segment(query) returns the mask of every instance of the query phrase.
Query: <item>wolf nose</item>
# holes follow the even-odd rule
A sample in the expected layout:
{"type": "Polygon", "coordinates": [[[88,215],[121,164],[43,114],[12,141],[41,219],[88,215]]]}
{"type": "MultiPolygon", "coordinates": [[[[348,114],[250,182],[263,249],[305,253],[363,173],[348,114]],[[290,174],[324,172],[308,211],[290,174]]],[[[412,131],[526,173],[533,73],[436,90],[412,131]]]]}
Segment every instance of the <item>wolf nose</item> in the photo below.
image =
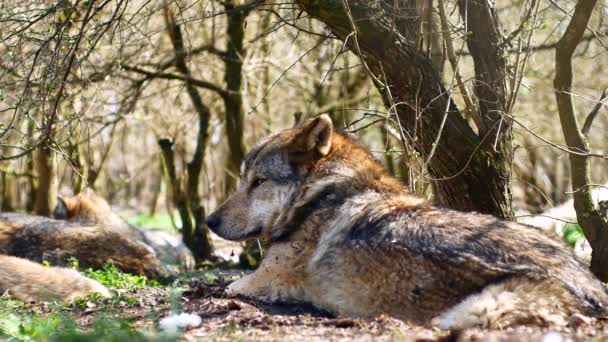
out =
{"type": "Polygon", "coordinates": [[[207,226],[211,229],[217,228],[220,224],[221,223],[221,219],[219,215],[217,213],[213,213],[207,217],[206,222],[207,226]]]}

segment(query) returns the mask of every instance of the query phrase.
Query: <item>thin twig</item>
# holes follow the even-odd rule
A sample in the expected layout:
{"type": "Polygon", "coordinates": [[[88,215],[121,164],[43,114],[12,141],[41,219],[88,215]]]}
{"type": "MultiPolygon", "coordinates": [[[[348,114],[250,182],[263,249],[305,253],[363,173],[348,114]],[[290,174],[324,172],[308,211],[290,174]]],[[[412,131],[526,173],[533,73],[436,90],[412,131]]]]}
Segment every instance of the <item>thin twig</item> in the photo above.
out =
{"type": "Polygon", "coordinates": [[[589,133],[594,120],[602,106],[602,105],[606,105],[604,102],[606,99],[608,95],[608,88],[605,88],[599,100],[594,107],[587,117],[584,123],[583,127],[581,131],[586,137],[589,133]]]}

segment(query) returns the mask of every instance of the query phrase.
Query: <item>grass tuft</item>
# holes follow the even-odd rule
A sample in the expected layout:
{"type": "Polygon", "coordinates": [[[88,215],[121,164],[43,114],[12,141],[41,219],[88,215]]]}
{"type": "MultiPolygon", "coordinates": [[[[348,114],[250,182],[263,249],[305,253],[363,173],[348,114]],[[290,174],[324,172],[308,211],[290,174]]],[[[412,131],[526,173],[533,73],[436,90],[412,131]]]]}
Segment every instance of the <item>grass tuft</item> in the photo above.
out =
{"type": "Polygon", "coordinates": [[[91,267],[83,271],[86,276],[96,280],[106,286],[114,288],[131,290],[151,286],[159,286],[159,283],[155,280],[150,280],[146,277],[142,275],[134,275],[123,272],[112,263],[114,262],[108,261],[102,269],[93,270],[91,267]]]}

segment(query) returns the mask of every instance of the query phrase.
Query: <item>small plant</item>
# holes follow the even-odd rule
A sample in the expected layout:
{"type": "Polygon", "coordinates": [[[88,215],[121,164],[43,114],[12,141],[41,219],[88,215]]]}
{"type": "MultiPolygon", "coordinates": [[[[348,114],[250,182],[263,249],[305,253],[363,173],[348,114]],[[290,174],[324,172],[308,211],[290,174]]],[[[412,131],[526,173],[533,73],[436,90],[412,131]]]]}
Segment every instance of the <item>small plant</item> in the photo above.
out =
{"type": "Polygon", "coordinates": [[[68,259],[68,264],[66,265],[70,268],[79,269],[80,267],[78,259],[72,256],[68,259]]]}
{"type": "Polygon", "coordinates": [[[577,243],[577,241],[585,237],[584,233],[582,229],[578,224],[574,224],[568,223],[563,227],[562,236],[565,242],[573,246],[577,243]]]}
{"type": "Polygon", "coordinates": [[[150,280],[146,277],[142,275],[134,275],[123,272],[115,266],[113,262],[109,261],[102,268],[94,271],[91,267],[83,271],[85,275],[98,281],[104,285],[115,288],[126,289],[130,290],[138,288],[143,288],[149,286],[159,286],[158,282],[154,280],[150,280]]]}
{"type": "Polygon", "coordinates": [[[92,293],[85,296],[75,298],[73,302],[75,306],[80,308],[84,308],[88,307],[91,303],[100,303],[104,301],[104,297],[103,297],[98,293],[92,293]]]}

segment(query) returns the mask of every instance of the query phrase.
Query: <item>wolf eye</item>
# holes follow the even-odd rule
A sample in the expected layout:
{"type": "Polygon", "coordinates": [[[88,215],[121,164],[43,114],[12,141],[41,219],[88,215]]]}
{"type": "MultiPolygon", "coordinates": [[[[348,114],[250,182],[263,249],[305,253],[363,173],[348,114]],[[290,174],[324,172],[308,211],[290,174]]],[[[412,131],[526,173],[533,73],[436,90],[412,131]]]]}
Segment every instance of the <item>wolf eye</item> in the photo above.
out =
{"type": "Polygon", "coordinates": [[[254,179],[251,185],[251,189],[255,189],[256,188],[265,182],[267,180],[264,178],[257,178],[255,179],[254,179]]]}

